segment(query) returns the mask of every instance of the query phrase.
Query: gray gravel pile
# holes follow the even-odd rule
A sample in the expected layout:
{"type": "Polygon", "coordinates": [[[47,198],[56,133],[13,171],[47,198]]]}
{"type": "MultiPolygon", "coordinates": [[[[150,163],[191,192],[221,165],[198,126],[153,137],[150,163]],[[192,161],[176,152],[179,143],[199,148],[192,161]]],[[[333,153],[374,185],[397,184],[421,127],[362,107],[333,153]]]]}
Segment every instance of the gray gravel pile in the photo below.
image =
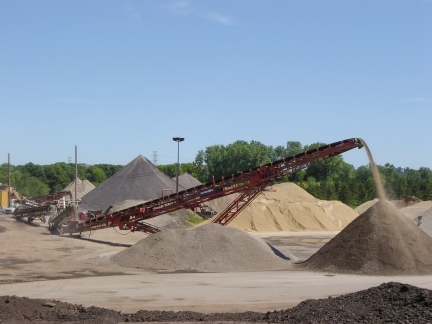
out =
{"type": "Polygon", "coordinates": [[[414,219],[414,223],[423,231],[427,234],[432,237],[432,208],[429,208],[421,214],[421,215],[414,219]]]}
{"type": "Polygon", "coordinates": [[[415,224],[396,209],[387,201],[380,201],[359,216],[342,231],[305,262],[297,265],[308,270],[347,273],[377,275],[413,275],[432,274],[432,238],[419,229],[415,224]]]}
{"type": "MultiPolygon", "coordinates": [[[[191,175],[187,173],[182,173],[184,174],[179,175],[178,179],[179,183],[179,186],[184,187],[182,188],[187,189],[195,187],[201,185],[202,183],[191,175]]],[[[173,177],[172,180],[175,181],[176,181],[176,177],[173,177]]]]}
{"type": "Polygon", "coordinates": [[[289,269],[292,264],[285,259],[289,258],[272,248],[260,239],[237,229],[224,227],[218,224],[207,224],[192,230],[168,230],[154,234],[140,241],[131,247],[118,253],[111,258],[113,262],[123,267],[128,267],[171,272],[177,271],[206,272],[253,271],[289,269]]]}
{"type": "MultiPolygon", "coordinates": [[[[89,193],[82,197],[82,201],[80,205],[80,210],[106,210],[109,206],[113,206],[127,200],[135,200],[146,201],[161,197],[163,189],[171,189],[174,193],[176,188],[176,183],[170,178],[158,169],[147,159],[144,156],[140,155],[89,193]]],[[[178,190],[185,190],[180,185],[178,190]]]]}

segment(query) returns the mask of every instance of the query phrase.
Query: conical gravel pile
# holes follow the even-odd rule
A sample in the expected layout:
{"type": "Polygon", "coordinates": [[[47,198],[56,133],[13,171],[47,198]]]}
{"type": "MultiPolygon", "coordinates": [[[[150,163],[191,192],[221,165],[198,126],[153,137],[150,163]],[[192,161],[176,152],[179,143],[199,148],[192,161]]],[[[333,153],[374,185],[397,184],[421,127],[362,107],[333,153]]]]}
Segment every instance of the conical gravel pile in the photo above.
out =
{"type": "Polygon", "coordinates": [[[375,275],[413,275],[432,274],[432,238],[419,229],[416,225],[397,210],[387,201],[379,201],[351,223],[341,232],[306,261],[298,265],[302,268],[319,271],[375,275]]]}
{"type": "MultiPolygon", "coordinates": [[[[162,197],[162,193],[163,189],[170,189],[175,193],[176,183],[162,172],[147,159],[144,156],[140,155],[89,193],[82,197],[82,201],[80,207],[81,210],[91,209],[96,210],[104,210],[111,206],[124,202],[126,200],[137,200],[146,201],[157,198],[162,197]]],[[[179,186],[180,191],[184,188],[179,186]]]]}
{"type": "Polygon", "coordinates": [[[76,182],[77,192],[77,199],[80,199],[95,188],[95,187],[90,181],[86,180],[82,180],[77,177],[77,178],[67,185],[62,191],[70,191],[72,194],[72,200],[75,200],[75,184],[76,182]]]}
{"type": "MultiPolygon", "coordinates": [[[[202,183],[191,175],[186,172],[178,176],[179,186],[183,187],[185,189],[196,187],[202,184],[202,183]]],[[[177,177],[173,177],[172,180],[175,181],[177,180],[177,177]]]]}
{"type": "Polygon", "coordinates": [[[249,271],[276,270],[287,269],[292,266],[288,261],[276,255],[268,245],[258,238],[237,229],[224,227],[218,224],[207,224],[192,230],[168,230],[157,233],[142,240],[131,247],[113,256],[112,261],[119,265],[124,267],[141,268],[149,270],[170,271],[212,272],[249,271]]]}

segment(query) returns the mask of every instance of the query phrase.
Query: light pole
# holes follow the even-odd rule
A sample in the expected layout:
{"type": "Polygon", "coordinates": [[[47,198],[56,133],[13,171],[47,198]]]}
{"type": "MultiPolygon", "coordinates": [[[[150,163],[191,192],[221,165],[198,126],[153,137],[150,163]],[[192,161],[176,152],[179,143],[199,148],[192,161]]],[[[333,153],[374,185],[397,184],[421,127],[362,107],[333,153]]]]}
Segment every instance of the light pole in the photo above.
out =
{"type": "Polygon", "coordinates": [[[175,137],[174,136],[173,141],[174,141],[178,143],[178,153],[176,169],[176,193],[178,193],[178,183],[179,167],[179,143],[185,140],[183,139],[185,138],[175,137]]]}

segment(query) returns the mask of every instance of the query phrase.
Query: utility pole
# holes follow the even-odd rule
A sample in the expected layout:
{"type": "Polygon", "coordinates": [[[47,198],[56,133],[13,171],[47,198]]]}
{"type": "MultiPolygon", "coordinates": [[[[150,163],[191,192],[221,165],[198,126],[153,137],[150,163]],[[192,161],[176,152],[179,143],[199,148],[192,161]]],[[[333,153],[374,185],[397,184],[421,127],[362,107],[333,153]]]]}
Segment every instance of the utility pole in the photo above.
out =
{"type": "Polygon", "coordinates": [[[8,153],[8,207],[12,206],[11,205],[11,185],[10,168],[10,153],[8,153]]]}
{"type": "Polygon", "coordinates": [[[77,169],[77,145],[75,145],[75,204],[77,204],[77,178],[78,180],[77,174],[78,176],[77,169]]]}
{"type": "Polygon", "coordinates": [[[178,143],[178,154],[177,158],[176,173],[176,193],[178,193],[178,183],[179,167],[179,143],[185,140],[183,139],[185,138],[175,137],[174,136],[173,141],[174,141],[178,143]]]}

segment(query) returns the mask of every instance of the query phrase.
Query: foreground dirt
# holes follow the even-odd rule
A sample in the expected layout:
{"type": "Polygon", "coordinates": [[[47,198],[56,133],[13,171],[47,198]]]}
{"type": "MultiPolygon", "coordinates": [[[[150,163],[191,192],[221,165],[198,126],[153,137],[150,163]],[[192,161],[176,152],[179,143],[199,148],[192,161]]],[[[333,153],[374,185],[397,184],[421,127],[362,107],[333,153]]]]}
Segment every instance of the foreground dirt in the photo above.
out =
{"type": "Polygon", "coordinates": [[[428,323],[432,321],[432,291],[405,284],[391,282],[369,289],[333,298],[314,300],[306,300],[294,308],[264,313],[253,312],[233,313],[220,313],[204,314],[196,312],[150,311],[141,310],[133,314],[125,314],[115,311],[97,307],[84,307],[67,303],[55,301],[8,296],[0,296],[0,323],[27,322],[40,322],[105,323],[134,322],[218,322],[222,321],[245,322],[286,323],[379,323],[387,322],[396,323],[428,323]]]}

